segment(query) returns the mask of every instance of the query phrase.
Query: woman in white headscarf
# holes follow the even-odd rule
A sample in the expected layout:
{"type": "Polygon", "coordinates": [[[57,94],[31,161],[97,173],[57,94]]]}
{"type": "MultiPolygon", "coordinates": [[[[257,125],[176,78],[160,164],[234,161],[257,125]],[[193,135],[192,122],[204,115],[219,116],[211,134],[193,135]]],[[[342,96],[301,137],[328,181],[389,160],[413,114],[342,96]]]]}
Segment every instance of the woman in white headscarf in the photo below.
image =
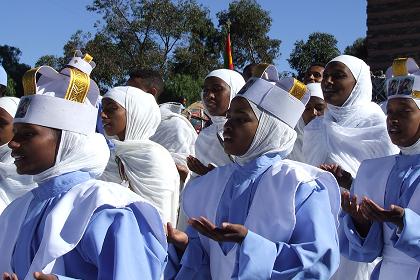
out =
{"type": "Polygon", "coordinates": [[[151,202],[159,211],[164,221],[176,224],[179,201],[179,176],[174,162],[169,152],[165,148],[149,139],[155,132],[160,123],[161,117],[158,105],[152,95],[134,87],[126,86],[124,87],[116,87],[108,91],[104,96],[102,100],[103,109],[102,120],[105,132],[109,136],[116,136],[117,139],[111,139],[115,146],[111,153],[111,157],[107,167],[101,179],[108,180],[128,186],[135,192],[145,199],[151,202]]]}
{"type": "MultiPolygon", "coordinates": [[[[324,77],[321,84],[324,96],[328,109],[323,117],[319,117],[309,123],[304,130],[303,152],[307,163],[316,166],[324,164],[336,165],[350,174],[354,178],[362,160],[390,155],[399,151],[391,142],[386,130],[386,118],[380,107],[371,101],[372,97],[372,86],[369,67],[365,62],[355,57],[347,55],[342,55],[335,58],[328,63],[324,72],[324,77]]],[[[350,188],[351,180],[343,180],[342,186],[350,188]]]]}
{"type": "MultiPolygon", "coordinates": [[[[369,66],[361,60],[355,57],[347,55],[341,55],[330,61],[325,68],[323,79],[321,84],[324,96],[328,109],[323,117],[318,117],[307,125],[304,130],[303,152],[307,163],[316,166],[320,166],[334,174],[341,187],[349,189],[360,165],[363,160],[386,156],[397,153],[398,149],[391,141],[387,133],[386,124],[386,116],[378,105],[372,102],[372,86],[369,66]]],[[[339,268],[333,279],[343,279],[368,280],[375,264],[352,262],[342,256],[339,268]]]]}
{"type": "Polygon", "coordinates": [[[338,266],[339,258],[338,240],[336,230],[337,215],[339,210],[339,188],[333,176],[329,173],[307,165],[285,159],[292,149],[296,138],[296,133],[293,128],[304,109],[301,101],[266,81],[259,79],[252,86],[253,80],[247,82],[250,89],[237,95],[232,101],[224,128],[224,150],[235,157],[235,163],[216,168],[205,175],[190,181],[183,192],[183,207],[189,219],[188,236],[168,226],[168,241],[174,244],[169,249],[169,262],[165,272],[165,279],[329,279],[338,266]],[[293,110],[285,112],[289,106],[272,106],[281,103],[293,106],[293,110]]]}
{"type": "MultiPolygon", "coordinates": [[[[140,197],[117,184],[95,180],[105,170],[109,157],[109,149],[103,136],[93,132],[97,114],[92,114],[91,120],[86,120],[93,129],[87,134],[53,128],[44,125],[31,124],[43,122],[30,117],[34,114],[28,114],[27,122],[14,123],[14,137],[9,143],[18,173],[32,175],[38,186],[12,202],[5,210],[0,217],[2,228],[0,232],[0,246],[2,250],[0,261],[0,271],[5,279],[79,279],[97,279],[104,275],[111,279],[129,279],[138,278],[139,271],[148,278],[157,277],[152,275],[160,274],[164,266],[166,255],[166,243],[161,220],[157,210],[149,203],[140,197]],[[113,266],[103,265],[113,263],[113,266]],[[147,233],[140,230],[147,229],[147,233]]],[[[58,120],[58,127],[63,118],[72,123],[72,116],[63,116],[60,110],[64,101],[60,101],[57,110],[51,106],[45,107],[47,116],[58,120]]],[[[42,99],[38,99],[30,105],[42,105],[42,99]]],[[[46,96],[48,100],[61,98],[46,96]]],[[[78,105],[70,104],[73,108],[78,105]]]]}
{"type": "Polygon", "coordinates": [[[212,124],[200,132],[195,144],[195,154],[196,158],[192,157],[187,158],[188,167],[194,172],[199,175],[203,175],[216,166],[222,166],[232,162],[230,156],[225,153],[222,146],[223,138],[222,133],[224,125],[226,121],[226,113],[229,107],[230,102],[245,83],[243,77],[238,73],[232,70],[224,69],[219,69],[211,72],[206,76],[203,87],[202,98],[205,108],[211,119],[212,124]]]}
{"type": "Polygon", "coordinates": [[[8,146],[8,142],[13,138],[13,119],[19,103],[19,99],[14,97],[1,97],[0,100],[0,214],[9,203],[36,186],[32,181],[32,176],[24,175],[18,175],[16,172],[16,166],[13,164],[14,160],[11,156],[11,150],[8,146]]]}

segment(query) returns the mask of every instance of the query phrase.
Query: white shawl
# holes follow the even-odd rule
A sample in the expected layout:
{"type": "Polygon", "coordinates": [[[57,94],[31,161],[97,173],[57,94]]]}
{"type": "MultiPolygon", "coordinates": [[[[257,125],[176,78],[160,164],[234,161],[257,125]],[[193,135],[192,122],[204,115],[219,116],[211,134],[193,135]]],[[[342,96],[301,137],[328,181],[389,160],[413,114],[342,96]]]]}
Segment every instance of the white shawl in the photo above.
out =
{"type": "Polygon", "coordinates": [[[161,122],[155,133],[150,139],[151,140],[161,145],[169,151],[175,163],[185,165],[186,167],[186,157],[195,154],[194,148],[197,137],[198,136],[192,124],[182,115],[172,112],[167,108],[160,106],[161,122]]]}
{"type": "Polygon", "coordinates": [[[160,122],[161,118],[159,108],[155,100],[152,95],[144,92],[136,88],[127,86],[125,87],[116,87],[107,92],[103,97],[112,99],[126,109],[127,122],[124,141],[112,140],[115,145],[114,149],[111,153],[111,157],[108,165],[101,179],[111,181],[125,185],[128,184],[131,189],[145,199],[151,202],[158,210],[165,222],[169,221],[176,225],[177,214],[179,201],[179,176],[174,162],[170,154],[165,148],[149,139],[155,132],[160,122]],[[118,167],[115,160],[120,160],[122,164],[123,168],[118,167]]]}
{"type": "Polygon", "coordinates": [[[372,97],[372,83],[371,83],[369,66],[360,59],[346,55],[341,55],[332,60],[344,63],[351,71],[356,81],[356,83],[349,97],[343,105],[339,107],[328,104],[328,109],[323,117],[319,117],[311,121],[304,129],[303,152],[307,163],[316,166],[325,163],[335,163],[340,165],[354,177],[360,164],[363,160],[390,155],[398,152],[398,148],[392,144],[388,135],[386,125],[386,118],[380,107],[371,101],[372,97]]]}

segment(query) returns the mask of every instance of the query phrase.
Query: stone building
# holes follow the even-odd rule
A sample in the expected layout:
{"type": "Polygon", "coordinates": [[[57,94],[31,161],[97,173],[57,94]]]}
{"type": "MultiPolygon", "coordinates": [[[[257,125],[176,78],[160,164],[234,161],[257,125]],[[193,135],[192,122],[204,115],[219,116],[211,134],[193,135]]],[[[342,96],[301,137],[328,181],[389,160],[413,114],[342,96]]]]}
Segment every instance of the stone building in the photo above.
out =
{"type": "Polygon", "coordinates": [[[420,65],[420,0],[367,0],[367,37],[368,63],[373,71],[384,70],[391,65],[394,58],[399,57],[413,57],[420,65]]]}

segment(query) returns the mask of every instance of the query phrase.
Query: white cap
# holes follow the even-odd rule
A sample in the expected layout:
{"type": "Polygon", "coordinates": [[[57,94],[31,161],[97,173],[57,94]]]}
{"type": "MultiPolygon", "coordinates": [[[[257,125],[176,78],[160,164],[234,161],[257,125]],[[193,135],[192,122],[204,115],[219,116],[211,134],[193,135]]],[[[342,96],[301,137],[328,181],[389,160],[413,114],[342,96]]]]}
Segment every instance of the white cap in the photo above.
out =
{"type": "Polygon", "coordinates": [[[5,96],[7,97],[0,97],[0,108],[4,109],[5,111],[13,117],[15,116],[18,105],[20,100],[18,99],[20,98],[5,96]]]}
{"type": "Polygon", "coordinates": [[[387,81],[387,93],[388,99],[401,98],[410,98],[414,100],[420,109],[420,72],[419,68],[414,59],[410,58],[398,58],[393,61],[393,65],[389,69],[393,70],[389,74],[390,76],[387,81]]]}
{"type": "Polygon", "coordinates": [[[279,75],[277,70],[275,66],[270,64],[262,63],[261,63],[257,65],[256,70],[255,77],[261,78],[265,80],[275,82],[279,81],[279,75]]]}
{"type": "Polygon", "coordinates": [[[252,102],[293,128],[295,127],[305,108],[306,103],[309,99],[309,92],[304,84],[293,78],[288,77],[280,79],[278,82],[270,82],[263,79],[254,77],[247,82],[238,94],[238,96],[241,96],[252,102]]]}
{"type": "Polygon", "coordinates": [[[3,85],[7,87],[7,74],[5,70],[2,66],[1,64],[0,66],[0,85],[3,85]]]}
{"type": "Polygon", "coordinates": [[[97,111],[95,105],[99,95],[99,90],[96,84],[90,80],[89,75],[77,69],[71,68],[65,68],[59,73],[52,68],[47,66],[43,66],[29,70],[26,72],[23,78],[23,83],[25,96],[21,98],[15,117],[14,123],[29,123],[84,134],[86,135],[95,131],[97,116],[97,111]],[[36,77],[37,73],[41,74],[43,78],[36,84],[36,77]]]}
{"type": "Polygon", "coordinates": [[[96,67],[96,63],[92,60],[94,58],[88,54],[83,55],[81,51],[77,49],[74,55],[74,56],[67,65],[76,68],[85,73],[89,75],[91,74],[92,70],[96,67]]]}
{"type": "Polygon", "coordinates": [[[322,91],[321,84],[319,83],[310,83],[306,85],[307,89],[309,90],[311,98],[312,97],[317,97],[323,99],[324,99],[323,93],[322,91]]]}

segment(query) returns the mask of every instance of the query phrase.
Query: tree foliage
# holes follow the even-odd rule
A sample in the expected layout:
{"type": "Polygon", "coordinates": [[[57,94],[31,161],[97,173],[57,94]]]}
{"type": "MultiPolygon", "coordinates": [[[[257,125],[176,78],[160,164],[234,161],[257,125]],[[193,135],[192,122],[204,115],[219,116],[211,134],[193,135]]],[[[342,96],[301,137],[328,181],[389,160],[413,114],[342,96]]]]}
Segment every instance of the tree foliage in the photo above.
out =
{"type": "Polygon", "coordinates": [[[276,39],[271,39],[268,35],[272,24],[272,20],[268,11],[263,10],[259,4],[254,0],[238,0],[230,3],[228,10],[217,13],[219,23],[219,27],[227,26],[228,20],[231,24],[230,29],[234,65],[239,68],[243,68],[247,63],[261,63],[259,62],[272,63],[280,54],[280,47],[281,41],[276,39]]]}
{"type": "Polygon", "coordinates": [[[352,45],[346,47],[344,51],[344,54],[351,55],[359,58],[367,62],[368,54],[367,49],[366,38],[359,38],[355,40],[352,45]]]}
{"type": "Polygon", "coordinates": [[[202,22],[209,13],[204,12],[202,7],[193,0],[179,0],[176,2],[169,0],[142,0],[138,1],[120,0],[94,0],[92,4],[87,8],[91,11],[97,12],[103,16],[104,24],[100,29],[101,33],[105,35],[113,44],[117,45],[120,52],[120,56],[126,56],[129,60],[131,65],[126,67],[129,69],[144,65],[151,66],[156,70],[166,73],[169,60],[176,48],[188,43],[188,39],[193,27],[196,22],[202,22]]]}
{"type": "Polygon", "coordinates": [[[20,60],[21,52],[18,48],[6,45],[0,45],[0,64],[2,64],[7,73],[8,77],[8,95],[14,95],[18,97],[23,96],[23,92],[22,77],[25,72],[31,68],[30,66],[19,62],[20,60]]]}
{"type": "Polygon", "coordinates": [[[59,57],[48,55],[41,57],[37,64],[45,64],[50,65],[57,69],[62,68],[70,59],[75,49],[79,49],[92,55],[97,65],[91,76],[103,91],[110,87],[123,84],[132,70],[139,68],[153,69],[160,72],[168,84],[167,89],[169,100],[175,96],[186,96],[189,101],[197,100],[201,91],[202,79],[212,70],[222,67],[222,52],[224,48],[226,34],[224,27],[228,20],[232,21],[231,32],[235,65],[238,69],[250,62],[272,62],[279,54],[280,41],[271,39],[267,35],[271,26],[271,19],[268,12],[263,10],[254,0],[243,0],[232,2],[227,10],[218,13],[219,28],[215,27],[210,17],[210,10],[193,0],[95,0],[86,8],[90,11],[97,13],[103,18],[96,23],[97,33],[92,35],[78,30],[63,47],[63,56],[59,57]],[[192,91],[187,94],[187,89],[192,91]]]}
{"type": "Polygon", "coordinates": [[[316,63],[321,63],[326,64],[332,59],[340,54],[340,52],[337,47],[337,41],[335,37],[331,34],[318,32],[313,32],[315,33],[310,34],[308,39],[305,43],[303,40],[296,41],[294,45],[295,46],[290,55],[289,59],[287,59],[291,68],[297,72],[300,79],[302,78],[306,70],[311,64],[316,63]]]}
{"type": "Polygon", "coordinates": [[[191,75],[179,74],[175,74],[170,80],[165,83],[165,93],[161,95],[159,102],[160,103],[168,102],[173,101],[179,101],[180,97],[184,97],[187,99],[187,103],[191,104],[201,99],[200,92],[201,94],[203,82],[203,78],[197,79],[193,78],[191,75]]]}

